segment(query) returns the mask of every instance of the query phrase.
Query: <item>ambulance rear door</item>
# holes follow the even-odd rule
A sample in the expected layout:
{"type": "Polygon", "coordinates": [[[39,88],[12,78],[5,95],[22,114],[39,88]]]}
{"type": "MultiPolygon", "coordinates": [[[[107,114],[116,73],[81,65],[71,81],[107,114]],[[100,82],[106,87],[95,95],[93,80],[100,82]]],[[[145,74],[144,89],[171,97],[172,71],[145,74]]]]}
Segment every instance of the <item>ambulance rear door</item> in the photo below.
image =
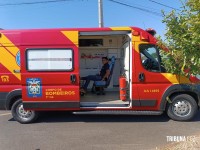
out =
{"type": "MultiPolygon", "coordinates": [[[[76,110],[80,108],[80,96],[79,91],[80,87],[79,82],[79,69],[78,39],[78,32],[73,31],[69,31],[70,35],[73,35],[73,38],[67,37],[68,31],[64,31],[63,33],[57,33],[51,42],[57,41],[59,37],[60,39],[56,45],[49,44],[45,45],[22,46],[21,57],[21,66],[22,88],[22,94],[23,104],[25,109],[42,110],[76,110]]],[[[42,40],[49,37],[47,33],[42,33],[44,37],[39,39],[42,40]]],[[[52,32],[49,36],[52,36],[52,32]]],[[[32,36],[34,39],[34,33],[32,36]]]]}

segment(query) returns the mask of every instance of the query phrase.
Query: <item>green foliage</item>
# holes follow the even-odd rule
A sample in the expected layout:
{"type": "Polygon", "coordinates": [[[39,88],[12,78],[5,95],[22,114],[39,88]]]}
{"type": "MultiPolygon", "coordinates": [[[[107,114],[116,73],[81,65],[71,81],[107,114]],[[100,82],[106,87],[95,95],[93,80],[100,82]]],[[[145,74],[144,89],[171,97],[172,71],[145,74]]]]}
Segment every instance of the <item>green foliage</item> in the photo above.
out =
{"type": "Polygon", "coordinates": [[[167,28],[166,31],[165,36],[165,40],[161,40],[160,38],[158,43],[162,48],[162,45],[164,45],[168,48],[169,52],[162,51],[162,53],[161,53],[164,63],[164,65],[168,72],[185,75],[188,75],[188,72],[185,70],[189,70],[189,73],[194,75],[199,74],[200,74],[200,0],[188,0],[187,2],[183,3],[182,9],[179,13],[174,10],[172,11],[168,14],[163,13],[164,16],[163,23],[165,23],[167,28]]]}

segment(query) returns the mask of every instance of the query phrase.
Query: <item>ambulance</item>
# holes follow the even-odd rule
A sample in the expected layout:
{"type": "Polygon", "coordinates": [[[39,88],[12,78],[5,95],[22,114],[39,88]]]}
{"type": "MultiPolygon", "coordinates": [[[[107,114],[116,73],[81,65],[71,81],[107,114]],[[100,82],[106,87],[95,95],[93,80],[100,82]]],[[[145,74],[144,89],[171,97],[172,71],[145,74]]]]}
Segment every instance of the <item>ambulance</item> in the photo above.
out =
{"type": "Polygon", "coordinates": [[[179,121],[187,121],[193,119],[199,109],[200,103],[200,89],[198,84],[194,84],[186,77],[166,72],[160,54],[161,49],[156,45],[158,40],[154,37],[155,31],[152,29],[145,30],[135,27],[111,27],[107,28],[75,28],[41,29],[11,30],[0,30],[0,107],[3,109],[11,110],[13,118],[17,121],[24,124],[34,122],[38,117],[40,111],[68,111],[75,114],[132,115],[160,115],[166,112],[171,119],[179,121]],[[80,78],[90,75],[96,75],[101,70],[102,64],[102,57],[109,57],[110,74],[107,81],[90,82],[87,93],[85,94],[80,92],[81,87],[85,82],[80,78]],[[95,90],[99,88],[104,90],[102,95],[97,95],[95,90]]]}

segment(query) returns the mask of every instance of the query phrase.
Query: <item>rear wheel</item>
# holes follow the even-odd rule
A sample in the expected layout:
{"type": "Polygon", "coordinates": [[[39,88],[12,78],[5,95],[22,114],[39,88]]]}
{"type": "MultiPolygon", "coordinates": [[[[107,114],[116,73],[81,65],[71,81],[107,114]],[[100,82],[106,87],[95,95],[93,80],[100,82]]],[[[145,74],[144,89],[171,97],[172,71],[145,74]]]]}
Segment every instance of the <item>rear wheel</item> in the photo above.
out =
{"type": "Polygon", "coordinates": [[[23,124],[25,124],[33,122],[38,118],[38,112],[30,110],[24,110],[23,106],[22,99],[18,99],[13,105],[11,109],[12,115],[15,120],[23,124]]]}
{"type": "Polygon", "coordinates": [[[192,96],[185,94],[179,94],[181,95],[177,95],[171,98],[172,103],[168,104],[167,111],[168,116],[172,119],[174,120],[181,121],[188,121],[192,119],[193,119],[196,114],[198,110],[198,108],[197,104],[195,100],[192,96]]]}

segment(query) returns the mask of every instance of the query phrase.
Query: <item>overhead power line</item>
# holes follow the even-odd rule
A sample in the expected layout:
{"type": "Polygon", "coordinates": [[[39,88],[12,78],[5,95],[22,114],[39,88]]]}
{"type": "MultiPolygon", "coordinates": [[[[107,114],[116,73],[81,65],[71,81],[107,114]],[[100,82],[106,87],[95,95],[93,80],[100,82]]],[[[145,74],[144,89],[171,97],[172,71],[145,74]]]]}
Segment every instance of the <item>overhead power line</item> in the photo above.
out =
{"type": "Polygon", "coordinates": [[[47,1],[42,1],[28,2],[14,3],[10,3],[0,4],[0,6],[6,6],[19,5],[28,5],[39,4],[52,3],[62,2],[69,1],[73,1],[71,0],[45,0],[47,1]]]}
{"type": "Polygon", "coordinates": [[[175,8],[161,3],[157,2],[153,0],[148,0],[151,2],[155,3],[159,5],[164,6],[168,8],[169,8],[180,11],[180,9],[175,8]]]}
{"type": "Polygon", "coordinates": [[[157,16],[162,16],[162,14],[151,10],[139,7],[131,5],[129,5],[129,4],[114,0],[108,0],[110,1],[114,3],[115,3],[125,6],[135,9],[145,12],[150,13],[157,16]]]}

